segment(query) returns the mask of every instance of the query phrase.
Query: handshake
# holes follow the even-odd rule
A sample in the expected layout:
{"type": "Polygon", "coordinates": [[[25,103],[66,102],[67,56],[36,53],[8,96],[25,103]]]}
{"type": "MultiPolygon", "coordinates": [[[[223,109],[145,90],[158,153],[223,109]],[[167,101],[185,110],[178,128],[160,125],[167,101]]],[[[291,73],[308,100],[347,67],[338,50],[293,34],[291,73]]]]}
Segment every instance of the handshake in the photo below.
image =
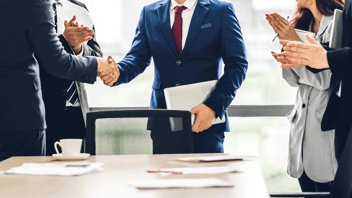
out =
{"type": "Polygon", "coordinates": [[[97,58],[97,64],[98,62],[97,71],[97,76],[101,78],[105,85],[112,86],[118,79],[120,75],[120,73],[116,63],[110,55],[107,59],[99,58],[97,58]]]}

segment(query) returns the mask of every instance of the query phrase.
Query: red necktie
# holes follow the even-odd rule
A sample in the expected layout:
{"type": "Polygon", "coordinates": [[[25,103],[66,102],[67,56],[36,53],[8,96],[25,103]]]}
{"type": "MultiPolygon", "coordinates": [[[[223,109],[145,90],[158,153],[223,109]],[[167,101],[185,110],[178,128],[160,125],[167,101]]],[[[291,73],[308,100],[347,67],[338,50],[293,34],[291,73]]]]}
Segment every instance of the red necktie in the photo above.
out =
{"type": "Polygon", "coordinates": [[[172,30],[174,37],[174,38],[179,55],[182,53],[182,17],[181,15],[183,11],[184,10],[187,8],[185,6],[179,7],[177,6],[175,9],[175,19],[172,30]]]}

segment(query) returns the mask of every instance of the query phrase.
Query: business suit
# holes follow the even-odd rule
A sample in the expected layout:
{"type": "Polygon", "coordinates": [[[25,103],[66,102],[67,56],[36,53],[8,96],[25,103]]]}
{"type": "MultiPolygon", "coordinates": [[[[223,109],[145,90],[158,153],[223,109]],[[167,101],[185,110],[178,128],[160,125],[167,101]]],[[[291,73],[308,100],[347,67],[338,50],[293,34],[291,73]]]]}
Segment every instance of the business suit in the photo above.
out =
{"type": "MultiPolygon", "coordinates": [[[[171,28],[169,10],[170,4],[170,0],[161,0],[144,7],[140,17],[132,47],[123,60],[118,63],[120,71],[120,76],[115,85],[129,82],[144,71],[149,64],[152,56],[155,64],[155,70],[150,107],[152,109],[165,109],[166,107],[163,89],[170,87],[212,80],[219,80],[216,88],[208,99],[203,103],[208,107],[215,111],[216,117],[226,117],[226,123],[213,125],[207,130],[201,132],[199,136],[211,133],[214,134],[219,134],[229,130],[228,116],[226,110],[233,100],[245,77],[248,66],[243,38],[232,4],[215,0],[199,0],[196,6],[189,29],[185,45],[181,54],[179,56],[171,28]],[[225,64],[225,72],[222,76],[222,66],[221,59],[223,59],[225,64]]],[[[195,140],[196,150],[211,152],[212,151],[207,149],[208,142],[200,142],[195,140]]]]}
{"type": "Polygon", "coordinates": [[[12,20],[1,20],[0,25],[3,29],[0,33],[0,42],[2,47],[0,49],[1,58],[0,67],[0,107],[1,111],[0,116],[0,139],[9,143],[9,147],[6,151],[0,148],[0,160],[4,159],[11,156],[20,154],[20,150],[33,149],[37,149],[32,147],[23,147],[20,149],[21,145],[15,148],[11,143],[15,143],[13,139],[7,138],[10,134],[18,136],[25,136],[28,132],[35,131],[43,131],[46,127],[44,116],[44,104],[42,98],[41,84],[39,77],[39,68],[37,60],[41,63],[44,69],[49,73],[58,77],[90,83],[95,81],[97,74],[97,61],[95,57],[77,57],[67,54],[64,50],[55,32],[55,26],[53,16],[52,6],[49,1],[35,0],[30,1],[20,0],[2,0],[0,3],[0,19],[10,18],[12,20]],[[35,52],[37,59],[33,56],[35,52]]]}
{"type": "MultiPolygon", "coordinates": [[[[283,69],[283,77],[292,87],[299,87],[297,95],[296,102],[294,109],[287,115],[291,123],[289,147],[288,168],[288,174],[296,178],[300,178],[304,173],[312,180],[319,183],[324,183],[333,181],[337,168],[337,162],[335,157],[334,142],[334,130],[330,130],[324,133],[321,129],[321,121],[328,102],[329,97],[331,93],[328,90],[330,85],[331,71],[325,70],[316,74],[312,73],[307,67],[299,67],[301,68],[283,69]]],[[[332,20],[333,16],[323,16],[321,21],[319,30],[316,37],[319,43],[328,43],[330,39],[332,26],[332,20]]]]}
{"type": "Polygon", "coordinates": [[[322,121],[322,130],[326,131],[335,128],[335,147],[337,160],[339,161],[343,151],[346,140],[351,129],[352,121],[352,103],[351,105],[352,97],[351,89],[352,85],[352,69],[351,65],[352,59],[352,32],[351,28],[352,24],[352,3],[350,0],[346,0],[343,12],[343,41],[341,49],[334,50],[326,52],[329,66],[332,73],[330,89],[328,91],[332,93],[322,121]],[[336,96],[336,92],[339,87],[341,80],[342,82],[341,93],[341,97],[336,96]]]}
{"type": "MultiPolygon", "coordinates": [[[[69,80],[55,77],[44,70],[40,63],[40,76],[42,87],[43,98],[45,106],[47,128],[46,130],[47,146],[46,155],[50,156],[55,153],[54,144],[55,142],[65,138],[79,138],[83,139],[85,136],[85,120],[86,114],[89,110],[86,91],[84,83],[76,82],[76,85],[79,98],[80,106],[76,107],[66,107],[66,98],[69,80]]],[[[102,53],[99,45],[94,34],[93,38],[87,42],[82,43],[82,56],[93,56],[102,57],[102,53]]],[[[63,6],[65,7],[65,3],[73,3],[87,10],[87,7],[82,3],[76,0],[67,0],[70,2],[63,2],[63,6]]],[[[71,54],[75,54],[69,45],[65,47],[65,51],[71,54]]],[[[61,33],[58,38],[63,41],[64,46],[67,42],[64,36],[61,33]]]]}

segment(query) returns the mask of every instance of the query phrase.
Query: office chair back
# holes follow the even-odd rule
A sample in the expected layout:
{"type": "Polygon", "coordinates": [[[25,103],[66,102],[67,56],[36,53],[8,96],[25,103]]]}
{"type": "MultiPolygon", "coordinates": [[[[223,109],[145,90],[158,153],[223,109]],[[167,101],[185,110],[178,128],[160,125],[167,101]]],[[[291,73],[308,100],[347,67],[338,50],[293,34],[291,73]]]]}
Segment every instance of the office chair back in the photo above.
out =
{"type": "MultiPolygon", "coordinates": [[[[191,129],[191,113],[187,111],[169,110],[153,109],[147,110],[118,110],[110,111],[88,112],[87,115],[87,133],[85,142],[84,147],[86,153],[90,153],[92,155],[96,155],[96,122],[98,119],[119,118],[149,118],[149,124],[156,125],[160,124],[165,125],[164,123],[160,123],[161,121],[165,122],[165,121],[169,122],[169,120],[175,120],[182,126],[178,126],[179,129],[183,129],[176,132],[172,132],[168,130],[153,134],[153,138],[155,141],[160,140],[164,141],[168,141],[167,144],[161,144],[166,148],[162,148],[164,154],[181,153],[194,153],[193,144],[193,135],[191,129]]],[[[117,133],[120,131],[116,128],[117,133]]]]}

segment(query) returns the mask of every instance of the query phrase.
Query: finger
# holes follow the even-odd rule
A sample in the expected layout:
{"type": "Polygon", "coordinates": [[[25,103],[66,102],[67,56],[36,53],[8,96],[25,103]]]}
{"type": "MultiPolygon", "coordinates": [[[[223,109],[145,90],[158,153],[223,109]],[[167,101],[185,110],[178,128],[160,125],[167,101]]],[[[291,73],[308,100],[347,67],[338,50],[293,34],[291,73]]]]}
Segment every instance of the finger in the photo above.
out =
{"type": "Polygon", "coordinates": [[[197,117],[194,124],[192,128],[192,131],[198,133],[199,131],[200,122],[200,118],[198,117],[197,117]]]}
{"type": "Polygon", "coordinates": [[[86,41],[92,40],[94,38],[91,36],[87,36],[89,37],[84,38],[82,42],[81,43],[85,42],[86,41]]]}
{"type": "Polygon", "coordinates": [[[199,112],[199,109],[197,105],[196,107],[192,108],[191,111],[191,115],[193,115],[199,112]]]}
{"type": "Polygon", "coordinates": [[[110,86],[112,86],[115,81],[115,76],[113,75],[109,75],[109,77],[104,80],[104,84],[110,86]]]}
{"type": "Polygon", "coordinates": [[[284,46],[283,47],[285,46],[290,42],[292,41],[286,40],[280,40],[280,44],[284,46]]]}
{"type": "Polygon", "coordinates": [[[285,18],[280,15],[276,13],[275,14],[276,16],[279,21],[286,26],[290,25],[292,24],[288,22],[285,18]]]}
{"type": "Polygon", "coordinates": [[[76,18],[75,14],[72,19],[69,21],[68,26],[72,26],[74,23],[76,19],[76,18]]]}
{"type": "Polygon", "coordinates": [[[306,33],[306,37],[309,42],[310,43],[314,45],[320,45],[320,44],[307,34],[306,33]]]}
{"type": "Polygon", "coordinates": [[[108,62],[111,63],[115,63],[114,59],[110,56],[108,56],[108,62]]]}
{"type": "Polygon", "coordinates": [[[284,30],[286,26],[282,22],[276,14],[274,14],[273,17],[273,21],[279,30],[282,31],[284,30]]]}

